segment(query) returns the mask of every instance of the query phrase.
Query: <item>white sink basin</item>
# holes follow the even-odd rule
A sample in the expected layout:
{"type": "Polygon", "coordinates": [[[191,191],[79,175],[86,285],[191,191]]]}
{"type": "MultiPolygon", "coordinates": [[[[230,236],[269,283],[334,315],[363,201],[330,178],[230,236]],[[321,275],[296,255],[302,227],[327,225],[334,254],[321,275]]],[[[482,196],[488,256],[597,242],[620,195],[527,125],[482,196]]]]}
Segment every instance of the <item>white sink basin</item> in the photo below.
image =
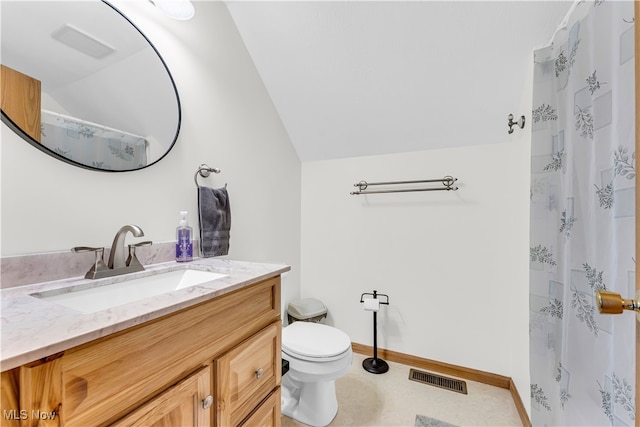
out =
{"type": "Polygon", "coordinates": [[[159,295],[172,291],[182,289],[225,277],[226,275],[208,271],[189,269],[184,269],[160,273],[152,275],[89,288],[83,287],[71,290],[66,289],[49,291],[31,295],[32,296],[85,313],[92,313],[159,295]]]}

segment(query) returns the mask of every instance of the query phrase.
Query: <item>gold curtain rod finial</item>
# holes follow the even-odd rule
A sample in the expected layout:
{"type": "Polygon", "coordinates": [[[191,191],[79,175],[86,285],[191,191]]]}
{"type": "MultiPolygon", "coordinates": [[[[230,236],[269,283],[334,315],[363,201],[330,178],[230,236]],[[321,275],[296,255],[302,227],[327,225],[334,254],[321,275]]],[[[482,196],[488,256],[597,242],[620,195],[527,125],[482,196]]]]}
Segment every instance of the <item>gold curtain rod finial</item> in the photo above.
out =
{"type": "Polygon", "coordinates": [[[628,299],[622,298],[620,294],[605,290],[598,290],[596,293],[596,302],[598,309],[601,314],[620,314],[625,310],[630,310],[640,312],[640,304],[638,300],[628,299]]]}

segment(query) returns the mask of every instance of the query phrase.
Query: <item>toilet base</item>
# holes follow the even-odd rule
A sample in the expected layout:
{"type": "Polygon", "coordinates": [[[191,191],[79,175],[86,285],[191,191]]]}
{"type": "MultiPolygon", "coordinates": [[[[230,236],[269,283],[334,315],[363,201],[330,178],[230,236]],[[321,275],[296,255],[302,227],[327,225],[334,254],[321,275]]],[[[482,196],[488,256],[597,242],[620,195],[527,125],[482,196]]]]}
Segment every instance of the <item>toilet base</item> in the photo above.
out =
{"type": "Polygon", "coordinates": [[[337,414],[338,406],[335,389],[335,380],[303,383],[293,380],[290,375],[285,375],[282,379],[282,403],[281,412],[282,414],[302,423],[315,427],[324,427],[331,423],[337,414]]]}

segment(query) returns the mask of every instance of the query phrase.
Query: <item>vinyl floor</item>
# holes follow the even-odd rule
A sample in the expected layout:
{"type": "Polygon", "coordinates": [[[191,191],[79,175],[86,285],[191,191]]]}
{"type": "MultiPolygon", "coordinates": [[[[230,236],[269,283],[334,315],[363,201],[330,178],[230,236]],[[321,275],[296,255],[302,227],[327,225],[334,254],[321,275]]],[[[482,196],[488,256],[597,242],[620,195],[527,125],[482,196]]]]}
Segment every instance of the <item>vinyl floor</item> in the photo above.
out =
{"type": "MultiPolygon", "coordinates": [[[[389,362],[390,370],[383,374],[370,374],[362,368],[362,361],[369,356],[354,353],[352,368],[347,374],[336,381],[336,389],[339,405],[338,413],[329,426],[380,426],[415,427],[417,414],[458,426],[523,426],[509,391],[501,388],[466,380],[468,394],[463,394],[409,380],[410,366],[389,362]]],[[[301,427],[305,425],[283,415],[282,420],[282,427],[301,427]]]]}

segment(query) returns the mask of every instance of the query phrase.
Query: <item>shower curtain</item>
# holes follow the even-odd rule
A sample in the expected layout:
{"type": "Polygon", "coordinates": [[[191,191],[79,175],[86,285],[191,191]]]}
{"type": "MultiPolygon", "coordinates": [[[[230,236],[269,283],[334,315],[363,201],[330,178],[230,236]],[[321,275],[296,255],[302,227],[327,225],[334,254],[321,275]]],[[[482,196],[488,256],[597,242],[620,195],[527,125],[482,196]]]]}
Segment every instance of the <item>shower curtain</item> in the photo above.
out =
{"type": "Polygon", "coordinates": [[[597,1],[580,2],[567,18],[566,28],[557,31],[550,45],[534,52],[530,210],[530,336],[531,418],[533,425],[596,425],[634,425],[635,415],[635,318],[630,312],[614,316],[600,315],[594,302],[597,289],[611,290],[629,298],[635,296],[635,197],[636,157],[634,141],[634,40],[633,1],[597,1]]]}
{"type": "Polygon", "coordinates": [[[128,170],[147,166],[148,141],[143,137],[69,116],[53,112],[42,110],[41,123],[41,141],[42,145],[62,156],[81,164],[106,170],[128,170]]]}

